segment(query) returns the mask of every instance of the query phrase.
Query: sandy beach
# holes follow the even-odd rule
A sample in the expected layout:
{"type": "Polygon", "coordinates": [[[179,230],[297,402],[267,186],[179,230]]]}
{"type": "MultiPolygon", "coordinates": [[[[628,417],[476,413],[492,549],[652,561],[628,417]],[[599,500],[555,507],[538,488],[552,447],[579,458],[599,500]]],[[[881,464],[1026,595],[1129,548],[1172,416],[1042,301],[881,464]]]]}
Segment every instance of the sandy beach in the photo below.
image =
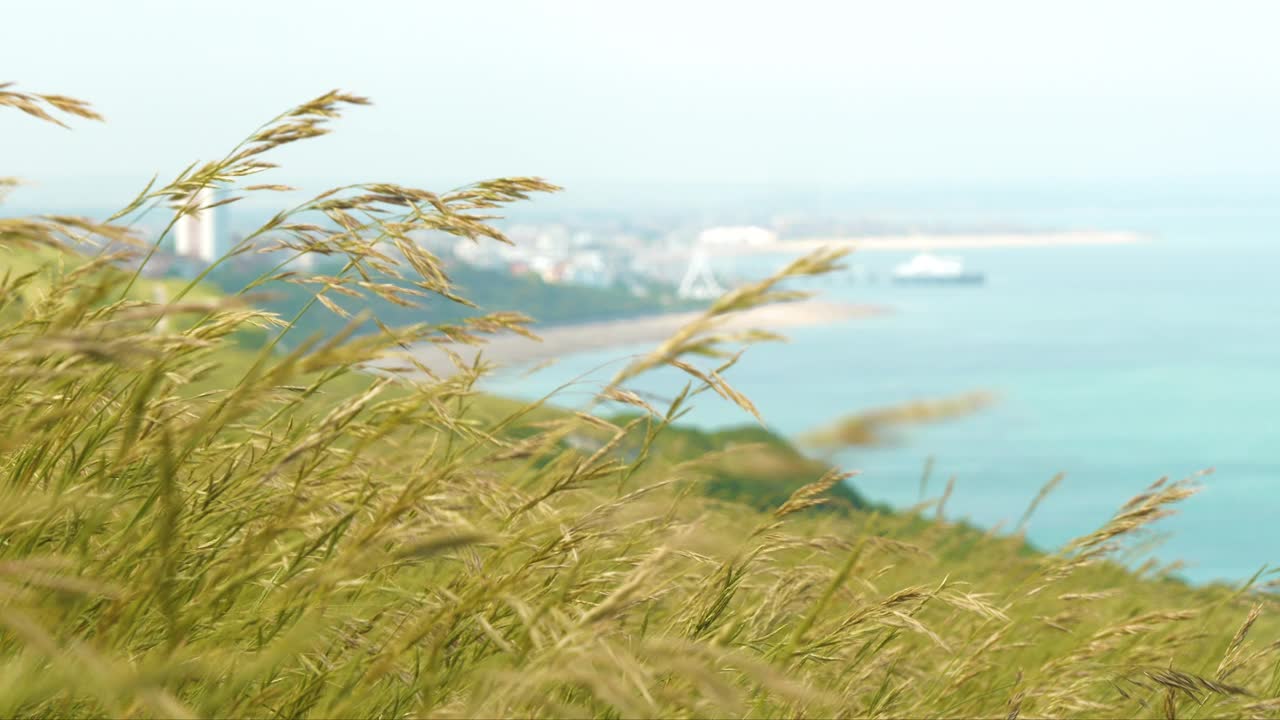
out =
{"type": "Polygon", "coordinates": [[[858,251],[910,251],[1077,246],[1120,245],[1131,244],[1143,241],[1143,236],[1134,233],[1107,231],[1069,231],[1036,233],[997,233],[922,235],[892,235],[878,236],[801,238],[760,245],[736,245],[707,248],[710,253],[728,255],[782,253],[808,253],[824,247],[849,248],[858,251]]]}
{"type": "MultiPolygon", "coordinates": [[[[540,342],[512,334],[493,337],[484,346],[449,345],[449,349],[471,362],[479,352],[489,362],[505,367],[539,364],[570,354],[660,343],[686,324],[700,316],[700,312],[684,312],[641,317],[623,320],[532,329],[541,338],[540,342]]],[[[878,306],[807,300],[766,306],[735,314],[721,326],[731,330],[754,329],[781,331],[791,328],[841,322],[886,313],[888,309],[878,306]]],[[[434,372],[447,375],[454,371],[454,365],[439,347],[427,344],[414,349],[415,357],[434,372]]]]}

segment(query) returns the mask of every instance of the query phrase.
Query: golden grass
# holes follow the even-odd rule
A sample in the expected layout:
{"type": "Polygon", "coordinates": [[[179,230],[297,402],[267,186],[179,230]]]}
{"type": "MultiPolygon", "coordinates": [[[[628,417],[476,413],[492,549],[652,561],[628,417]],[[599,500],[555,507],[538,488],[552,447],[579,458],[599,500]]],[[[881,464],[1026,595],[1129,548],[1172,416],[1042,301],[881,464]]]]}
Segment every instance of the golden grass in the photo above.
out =
{"type": "MultiPolygon", "coordinates": [[[[740,344],[763,336],[721,331],[723,317],[777,298],[779,279],[831,269],[838,257],[822,252],[729,296],[654,352],[625,369],[599,394],[643,413],[621,424],[598,417],[484,400],[474,389],[481,367],[445,379],[369,378],[356,370],[393,356],[410,341],[477,342],[486,334],[521,330],[523,317],[503,313],[460,327],[399,328],[352,340],[345,332],[243,356],[228,346],[231,333],[249,324],[287,333],[290,322],[223,299],[185,300],[198,284],[177,288],[166,307],[135,296],[136,276],[53,266],[37,299],[23,299],[24,275],[9,275],[0,288],[0,716],[309,717],[1274,717],[1280,710],[1275,604],[1260,577],[1239,588],[1191,587],[1156,572],[1137,575],[1109,558],[1195,491],[1190,481],[1150,486],[1101,529],[1050,555],[1027,552],[1021,542],[906,514],[811,513],[841,473],[817,477],[771,513],[706,499],[694,492],[709,459],[649,452],[691,401],[709,389],[755,411],[723,378],[740,344]],[[688,372],[691,382],[670,407],[656,407],[626,387],[636,375],[670,363],[688,372]],[[601,441],[583,450],[569,440],[584,431],[601,441]]],[[[486,213],[552,185],[531,177],[485,182],[443,194],[392,185],[356,185],[325,193],[277,216],[232,252],[246,252],[258,242],[344,257],[346,267],[333,277],[307,278],[322,305],[341,294],[392,294],[381,278],[413,274],[424,296],[452,298],[448,276],[434,258],[411,242],[413,231],[427,228],[501,242],[486,213]]],[[[220,161],[190,167],[170,183],[150,187],[109,224],[65,217],[7,221],[0,231],[7,246],[68,248],[90,238],[128,239],[127,218],[150,205],[187,202],[208,184],[231,188],[269,167],[261,157],[275,147],[324,133],[324,123],[363,99],[334,92],[280,115],[220,161]]],[[[92,117],[84,103],[0,89],[0,102],[47,119],[56,110],[92,117]]]]}

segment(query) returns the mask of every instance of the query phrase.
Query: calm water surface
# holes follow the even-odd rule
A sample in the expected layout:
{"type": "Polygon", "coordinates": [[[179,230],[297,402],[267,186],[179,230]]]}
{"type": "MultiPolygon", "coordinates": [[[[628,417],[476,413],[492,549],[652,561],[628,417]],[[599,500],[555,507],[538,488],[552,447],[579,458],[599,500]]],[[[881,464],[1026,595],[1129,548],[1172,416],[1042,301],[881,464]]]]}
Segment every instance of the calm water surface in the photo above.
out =
{"type": "MultiPolygon", "coordinates": [[[[1164,474],[1177,477],[1213,467],[1202,492],[1161,528],[1174,534],[1157,552],[1159,559],[1186,561],[1185,576],[1195,580],[1246,578],[1266,562],[1280,563],[1280,250],[1280,214],[1263,210],[1218,212],[1127,212],[1114,210],[1053,216],[1053,225],[1138,230],[1150,234],[1152,242],[1135,246],[974,250],[961,253],[969,265],[988,274],[984,287],[816,286],[832,299],[886,304],[895,310],[888,316],[791,331],[791,343],[753,347],[728,378],[755,401],[772,429],[795,436],[859,409],[980,389],[999,392],[999,404],[967,419],[908,430],[899,446],[850,452],[837,460],[864,473],[855,482],[867,496],[901,507],[916,503],[924,459],[935,456],[935,493],[948,475],[957,477],[947,514],[986,526],[1015,521],[1041,485],[1059,470],[1068,476],[1030,522],[1030,540],[1048,548],[1099,526],[1125,500],[1164,474]]],[[[573,356],[531,377],[510,375],[491,381],[491,390],[531,398],[581,374],[598,383],[617,367],[617,359],[644,347],[573,356]]],[[[689,420],[705,428],[750,422],[741,411],[714,398],[704,398],[689,420]]],[[[638,385],[645,391],[670,394],[681,380],[675,373],[659,372],[638,385]]],[[[871,270],[886,271],[909,254],[875,253],[855,258],[871,270]]],[[[562,394],[561,402],[582,401],[588,392],[584,387],[562,394]]]]}

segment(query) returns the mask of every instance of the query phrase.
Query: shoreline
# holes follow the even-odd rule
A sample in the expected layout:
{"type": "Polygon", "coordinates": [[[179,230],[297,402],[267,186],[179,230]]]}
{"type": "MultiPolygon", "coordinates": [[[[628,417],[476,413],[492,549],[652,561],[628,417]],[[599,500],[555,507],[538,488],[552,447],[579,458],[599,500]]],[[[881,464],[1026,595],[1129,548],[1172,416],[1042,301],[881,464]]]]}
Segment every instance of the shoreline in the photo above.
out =
{"type": "MultiPolygon", "coordinates": [[[[492,336],[483,345],[473,346],[453,343],[445,345],[421,344],[408,351],[432,372],[445,376],[455,374],[456,368],[443,348],[448,348],[470,364],[481,354],[487,362],[501,368],[537,365],[571,355],[644,345],[657,345],[702,314],[701,310],[639,316],[631,318],[529,328],[541,341],[510,333],[492,336]]],[[[804,254],[823,248],[847,248],[860,251],[915,252],[941,250],[1128,245],[1147,241],[1147,237],[1131,232],[1104,231],[936,234],[804,238],[761,245],[706,247],[707,252],[718,255],[764,254],[804,254]]],[[[882,306],[811,300],[764,306],[730,316],[720,327],[725,330],[757,329],[778,331],[790,328],[829,324],[884,314],[891,310],[882,306]]]]}
{"type": "MultiPolygon", "coordinates": [[[[504,368],[541,363],[580,353],[622,348],[636,345],[661,343],[686,324],[702,315],[698,310],[569,325],[560,325],[539,329],[536,325],[529,328],[542,342],[511,333],[493,336],[483,345],[476,346],[449,344],[445,346],[470,363],[481,353],[486,361],[504,368]]],[[[777,331],[791,328],[830,324],[889,313],[889,308],[882,306],[809,300],[763,306],[734,314],[719,326],[724,330],[760,329],[777,331]]],[[[454,364],[438,345],[417,345],[410,351],[417,360],[437,374],[448,375],[457,372],[454,364]]]]}
{"type": "Polygon", "coordinates": [[[952,234],[888,235],[800,238],[761,245],[715,246],[706,248],[709,253],[727,255],[750,254],[809,253],[824,247],[847,248],[859,251],[914,251],[1082,246],[1126,245],[1144,242],[1146,238],[1138,233],[1113,231],[1065,231],[1034,233],[978,233],[952,234]]]}

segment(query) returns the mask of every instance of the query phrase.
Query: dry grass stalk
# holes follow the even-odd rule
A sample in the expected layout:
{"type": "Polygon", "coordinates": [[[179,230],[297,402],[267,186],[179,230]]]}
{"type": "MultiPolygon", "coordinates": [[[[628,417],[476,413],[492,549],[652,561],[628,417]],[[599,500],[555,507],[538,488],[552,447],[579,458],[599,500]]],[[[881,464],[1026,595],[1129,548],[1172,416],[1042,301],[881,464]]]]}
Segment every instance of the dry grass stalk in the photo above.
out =
{"type": "MultiPolygon", "coordinates": [[[[1051,556],[1027,552],[1019,540],[906,514],[819,509],[843,472],[816,477],[770,513],[700,496],[696,485],[746,446],[695,456],[663,457],[662,440],[699,392],[714,392],[758,416],[749,400],[726,382],[734,345],[772,336],[722,332],[722,319],[742,309],[795,297],[778,287],[786,278],[829,271],[840,254],[820,252],[725,297],[680,333],[619,373],[599,395],[641,413],[629,421],[496,400],[475,391],[482,365],[450,378],[370,377],[360,368],[390,357],[413,369],[402,348],[413,338],[480,343],[492,333],[525,331],[526,317],[504,312],[458,325],[387,328],[360,336],[352,323],[331,336],[277,346],[295,321],[254,311],[250,294],[287,268],[267,271],[238,298],[201,297],[198,278],[157,304],[140,275],[116,268],[133,235],[118,221],[161,204],[189,213],[198,190],[215,185],[237,196],[285,187],[256,180],[277,147],[325,134],[342,110],[368,101],[335,91],[280,114],[223,157],[152,185],[107,223],[64,217],[0,220],[5,246],[43,263],[0,280],[0,716],[253,716],[1038,717],[1273,716],[1280,704],[1273,645],[1254,651],[1249,640],[1278,630],[1267,588],[1193,588],[1169,579],[1144,579],[1109,561],[1109,553],[1193,494],[1189,482],[1155,485],[1129,503],[1104,527],[1051,556]],[[688,373],[692,384],[666,408],[623,386],[639,374],[667,364],[688,373]],[[275,340],[255,355],[234,347],[235,331],[271,327],[275,340]],[[86,240],[116,246],[92,259],[71,252],[86,240]],[[1241,613],[1239,627],[1208,622],[1218,607],[1241,613]],[[691,355],[726,357],[714,370],[695,367],[691,355]]],[[[445,231],[470,240],[505,242],[491,211],[555,187],[536,178],[510,178],[440,193],[377,182],[336,188],[272,217],[233,254],[270,245],[341,258],[340,272],[289,276],[331,309],[375,296],[393,302],[461,301],[439,260],[411,240],[419,230],[445,231]]],[[[971,410],[972,398],[882,412],[839,441],[861,443],[887,426],[971,410]]],[[[56,112],[96,119],[87,105],[60,96],[25,94],[0,86],[0,103],[48,121],[56,112]]]]}

